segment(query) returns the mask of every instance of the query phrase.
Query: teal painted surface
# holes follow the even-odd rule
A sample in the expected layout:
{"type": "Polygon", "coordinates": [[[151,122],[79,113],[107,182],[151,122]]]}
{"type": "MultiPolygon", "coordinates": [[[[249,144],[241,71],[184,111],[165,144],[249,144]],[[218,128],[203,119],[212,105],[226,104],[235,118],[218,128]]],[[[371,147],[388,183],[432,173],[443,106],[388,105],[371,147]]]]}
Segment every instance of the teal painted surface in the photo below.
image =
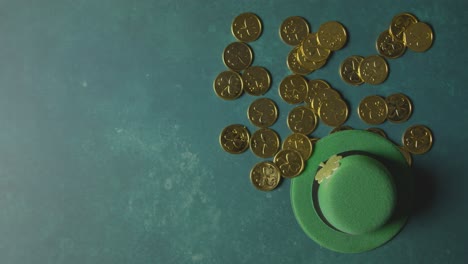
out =
{"type": "MultiPolygon", "coordinates": [[[[126,1],[122,0],[4,1],[0,6],[0,263],[360,263],[465,263],[468,258],[466,247],[468,206],[466,150],[468,146],[468,125],[465,121],[468,77],[466,73],[468,21],[466,1],[296,1],[292,3],[285,1],[126,1]],[[272,73],[273,87],[265,96],[275,100],[280,108],[280,119],[273,127],[283,138],[288,134],[285,118],[291,106],[281,101],[277,93],[278,82],[288,74],[284,59],[290,49],[278,37],[278,27],[284,18],[294,15],[305,16],[315,30],[325,21],[338,20],[347,27],[350,37],[347,47],[333,54],[326,66],[309,77],[326,79],[348,100],[352,111],[347,124],[356,128],[366,128],[355,112],[358,103],[365,95],[403,92],[412,98],[415,110],[409,122],[398,125],[386,123],[381,126],[397,142],[405,128],[414,123],[427,124],[435,134],[435,145],[430,153],[415,157],[417,208],[405,229],[392,241],[383,247],[365,254],[343,255],[320,248],[301,231],[291,211],[288,180],[272,193],[257,192],[247,179],[251,167],[260,160],[250,153],[234,156],[223,152],[217,142],[220,130],[230,123],[243,123],[253,130],[246,117],[246,108],[255,98],[246,95],[233,102],[221,101],[212,92],[212,81],[224,67],[221,57],[224,47],[234,40],[230,32],[230,24],[235,15],[246,11],[256,12],[263,20],[264,30],[262,37],[251,45],[255,54],[254,64],[267,67],[272,73]],[[433,26],[436,38],[431,51],[421,54],[408,51],[401,59],[389,60],[391,71],[388,81],[378,86],[349,87],[339,79],[337,69],[343,59],[351,54],[368,55],[375,54],[375,39],[389,24],[393,15],[407,10],[433,26]]],[[[331,129],[321,124],[314,135],[322,137],[331,129]]]]}

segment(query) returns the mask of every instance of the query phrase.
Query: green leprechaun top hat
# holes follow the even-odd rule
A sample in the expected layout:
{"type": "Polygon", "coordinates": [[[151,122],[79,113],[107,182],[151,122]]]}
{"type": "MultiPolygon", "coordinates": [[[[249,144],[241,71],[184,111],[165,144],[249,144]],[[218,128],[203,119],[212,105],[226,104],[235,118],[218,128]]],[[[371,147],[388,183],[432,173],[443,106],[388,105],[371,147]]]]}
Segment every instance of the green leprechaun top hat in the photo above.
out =
{"type": "Polygon", "coordinates": [[[335,251],[346,253],[356,253],[370,250],[380,246],[392,239],[403,227],[408,217],[412,201],[412,192],[413,180],[411,171],[399,149],[390,141],[376,134],[361,130],[350,130],[335,133],[321,139],[315,144],[314,155],[308,160],[306,170],[298,177],[293,179],[291,185],[291,200],[294,213],[300,225],[306,234],[322,246],[335,251]]]}

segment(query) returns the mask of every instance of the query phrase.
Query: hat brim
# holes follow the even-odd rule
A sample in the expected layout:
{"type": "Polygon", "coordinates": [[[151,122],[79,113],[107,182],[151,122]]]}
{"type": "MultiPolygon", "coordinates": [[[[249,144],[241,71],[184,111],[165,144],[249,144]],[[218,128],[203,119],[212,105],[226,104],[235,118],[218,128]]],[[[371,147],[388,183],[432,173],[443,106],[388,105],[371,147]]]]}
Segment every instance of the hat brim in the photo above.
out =
{"type": "Polygon", "coordinates": [[[294,213],[299,224],[307,235],[322,246],[335,251],[345,253],[357,253],[367,251],[383,245],[394,237],[404,226],[408,217],[412,202],[413,179],[411,171],[398,147],[388,140],[374,133],[362,130],[349,130],[335,133],[321,139],[315,144],[313,156],[308,160],[305,171],[298,177],[291,180],[291,202],[294,213]],[[394,177],[398,196],[395,210],[391,219],[381,228],[368,234],[358,235],[351,235],[338,231],[324,223],[316,211],[313,202],[313,187],[315,175],[320,162],[326,161],[332,155],[352,151],[356,151],[368,153],[383,163],[394,177]]]}

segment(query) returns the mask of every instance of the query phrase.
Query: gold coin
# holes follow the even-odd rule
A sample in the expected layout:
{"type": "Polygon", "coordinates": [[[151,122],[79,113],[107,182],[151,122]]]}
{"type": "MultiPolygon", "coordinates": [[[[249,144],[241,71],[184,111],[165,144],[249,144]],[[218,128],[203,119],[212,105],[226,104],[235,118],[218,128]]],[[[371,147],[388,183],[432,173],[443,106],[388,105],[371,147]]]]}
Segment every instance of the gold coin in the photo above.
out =
{"type": "Polygon", "coordinates": [[[329,126],[336,127],[341,125],[347,120],[348,116],[348,107],[346,103],[340,98],[331,98],[331,99],[324,101],[320,106],[318,110],[318,114],[321,119],[325,124],[329,126]]]}
{"type": "Polygon", "coordinates": [[[385,131],[379,128],[372,127],[367,129],[366,130],[368,131],[379,135],[385,138],[387,138],[387,136],[385,132],[383,132],[385,131]]]}
{"type": "Polygon", "coordinates": [[[214,90],[218,97],[227,100],[232,100],[237,98],[242,95],[243,91],[243,83],[242,78],[238,72],[230,71],[225,71],[220,73],[216,78],[213,84],[214,90]]]}
{"type": "Polygon", "coordinates": [[[270,99],[266,98],[261,98],[256,100],[249,106],[247,114],[249,119],[253,125],[264,128],[273,125],[276,121],[278,117],[278,111],[275,102],[270,99]]]}
{"type": "Polygon", "coordinates": [[[413,15],[409,13],[403,13],[395,16],[392,20],[391,24],[389,28],[389,33],[394,36],[397,40],[403,41],[404,37],[404,33],[409,26],[418,22],[418,19],[413,15]]]}
{"type": "Polygon", "coordinates": [[[282,80],[279,87],[279,94],[284,101],[290,104],[297,104],[303,102],[307,96],[308,88],[306,79],[300,75],[289,75],[282,80]]]}
{"type": "Polygon", "coordinates": [[[299,44],[307,35],[309,32],[309,26],[307,22],[304,18],[297,16],[292,16],[294,17],[289,17],[283,21],[280,27],[280,37],[286,44],[294,46],[299,44]]]}
{"type": "Polygon", "coordinates": [[[299,49],[296,53],[298,63],[303,67],[311,71],[317,70],[318,69],[322,67],[326,64],[327,60],[325,60],[317,62],[309,60],[299,49]]]}
{"type": "Polygon", "coordinates": [[[222,148],[227,152],[233,154],[239,154],[247,150],[249,146],[249,142],[250,134],[246,127],[242,125],[238,124],[234,124],[224,128],[220,135],[219,141],[222,148]]]}
{"type": "Polygon", "coordinates": [[[226,47],[223,53],[223,60],[225,65],[230,69],[238,72],[243,70],[250,66],[253,60],[253,54],[251,48],[246,44],[242,42],[233,42],[226,47]]]}
{"type": "Polygon", "coordinates": [[[327,59],[328,58],[330,54],[330,50],[320,46],[317,40],[316,34],[312,33],[309,33],[306,38],[305,38],[301,44],[299,53],[300,52],[302,52],[306,58],[312,61],[317,62],[323,61],[327,59]]]}
{"type": "Polygon", "coordinates": [[[404,133],[402,139],[403,146],[412,154],[423,154],[429,151],[432,146],[433,142],[433,138],[432,133],[428,127],[421,125],[416,125],[408,128],[404,133]]]}
{"type": "Polygon", "coordinates": [[[421,22],[417,22],[419,23],[412,24],[408,27],[404,33],[404,41],[408,48],[414,51],[419,52],[423,52],[427,50],[432,46],[433,38],[433,33],[431,28],[428,24],[421,22]]]}
{"type": "Polygon", "coordinates": [[[332,89],[316,89],[315,92],[316,92],[314,96],[312,97],[311,101],[310,106],[314,112],[318,113],[318,111],[322,104],[327,101],[341,99],[340,95],[336,90],[332,89]]]}
{"type": "Polygon", "coordinates": [[[338,22],[334,21],[330,21],[325,23],[320,26],[317,32],[317,39],[319,44],[324,48],[334,51],[341,49],[345,45],[347,41],[347,35],[346,30],[342,24],[338,22]]]}
{"type": "Polygon", "coordinates": [[[349,84],[354,85],[359,85],[363,83],[363,81],[359,75],[358,71],[359,65],[364,59],[363,57],[359,56],[350,56],[343,61],[340,66],[340,75],[343,81],[344,81],[349,84]]]}
{"type": "Polygon", "coordinates": [[[368,96],[363,99],[360,103],[358,107],[358,115],[364,122],[368,124],[375,125],[383,123],[386,119],[388,114],[388,107],[385,100],[381,97],[376,95],[371,95],[373,96],[368,96]]]}
{"type": "Polygon", "coordinates": [[[282,149],[291,149],[296,150],[300,153],[303,160],[308,160],[311,155],[313,150],[313,146],[311,141],[310,141],[308,137],[303,134],[299,133],[294,133],[290,135],[283,141],[282,149]]]}
{"type": "Polygon", "coordinates": [[[404,146],[398,146],[398,148],[406,160],[408,165],[411,167],[412,165],[412,160],[413,162],[411,154],[404,146]]]}
{"type": "Polygon", "coordinates": [[[330,134],[331,134],[341,131],[349,130],[353,130],[353,128],[349,126],[343,125],[336,127],[335,128],[331,130],[330,134]]]}
{"type": "Polygon", "coordinates": [[[286,178],[292,178],[297,176],[303,171],[304,167],[304,161],[301,155],[298,151],[290,149],[283,149],[276,154],[274,158],[274,162],[280,170],[282,176],[286,178]]]}
{"type": "Polygon", "coordinates": [[[364,82],[374,85],[380,84],[386,80],[388,76],[388,65],[383,57],[377,55],[373,55],[365,58],[359,65],[358,69],[358,73],[364,82]]]}
{"type": "Polygon", "coordinates": [[[314,100],[320,100],[316,97],[318,97],[319,92],[325,89],[331,89],[331,87],[326,81],[318,79],[319,80],[309,80],[308,83],[308,93],[306,97],[306,102],[312,109],[316,114],[318,109],[319,108],[314,108],[313,106],[320,104],[314,100]]]}
{"type": "Polygon", "coordinates": [[[314,138],[316,137],[312,138],[309,139],[313,146],[314,144],[315,146],[315,143],[319,140],[321,139],[319,138],[314,138]]]}
{"type": "Polygon", "coordinates": [[[388,114],[387,118],[390,122],[397,123],[401,123],[407,121],[410,117],[412,113],[412,104],[409,98],[403,94],[399,93],[397,94],[393,94],[389,96],[387,96],[385,100],[387,104],[388,108],[388,114]]]}
{"type": "Polygon", "coordinates": [[[276,188],[281,180],[281,176],[279,168],[273,163],[268,161],[262,161],[264,162],[257,163],[252,169],[250,173],[250,179],[255,188],[262,191],[270,191],[276,188]]]}
{"type": "Polygon", "coordinates": [[[265,94],[271,86],[271,78],[269,72],[265,68],[257,66],[247,67],[244,72],[242,76],[244,85],[244,89],[248,94],[257,96],[265,94]]]}
{"type": "Polygon", "coordinates": [[[262,25],[261,21],[258,16],[252,13],[243,13],[238,16],[233,20],[231,28],[232,33],[237,40],[244,42],[249,42],[254,41],[258,39],[262,32],[262,25]]]}
{"type": "Polygon", "coordinates": [[[287,59],[286,64],[287,62],[287,66],[293,73],[303,75],[307,75],[312,72],[312,71],[304,67],[299,63],[298,58],[299,47],[294,47],[289,53],[287,59]]]}
{"type": "Polygon", "coordinates": [[[397,39],[386,30],[386,31],[382,32],[377,39],[376,44],[376,48],[379,53],[380,54],[388,58],[397,58],[404,54],[406,48],[405,44],[401,41],[397,39]]]}
{"type": "Polygon", "coordinates": [[[313,111],[309,108],[304,106],[298,106],[290,111],[288,115],[287,124],[291,131],[296,132],[294,133],[308,134],[312,133],[316,128],[317,124],[317,118],[313,111]]]}
{"type": "Polygon", "coordinates": [[[278,151],[280,146],[280,142],[278,134],[274,130],[267,128],[261,128],[253,133],[251,138],[250,147],[253,153],[257,156],[262,158],[266,158],[274,156],[278,151]]]}

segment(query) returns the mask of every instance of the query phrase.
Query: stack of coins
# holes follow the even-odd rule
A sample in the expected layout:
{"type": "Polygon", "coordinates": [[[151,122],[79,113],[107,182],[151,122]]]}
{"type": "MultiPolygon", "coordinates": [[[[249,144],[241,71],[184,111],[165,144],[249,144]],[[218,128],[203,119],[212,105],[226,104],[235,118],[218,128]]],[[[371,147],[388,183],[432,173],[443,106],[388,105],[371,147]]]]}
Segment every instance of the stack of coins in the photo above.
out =
{"type": "Polygon", "coordinates": [[[402,123],[408,120],[412,114],[413,108],[411,101],[407,96],[401,93],[399,93],[390,95],[385,98],[375,95],[367,96],[359,103],[357,111],[359,116],[361,120],[368,124],[377,125],[382,123],[387,120],[393,123],[402,123]]]}
{"type": "Polygon", "coordinates": [[[284,20],[280,27],[279,32],[280,37],[285,43],[294,47],[289,53],[287,57],[286,63],[288,67],[294,74],[307,75],[325,65],[332,51],[335,51],[343,48],[347,41],[347,32],[343,25],[335,21],[330,21],[321,25],[316,33],[311,33],[308,22],[304,18],[297,16],[293,16],[284,20]]]}

